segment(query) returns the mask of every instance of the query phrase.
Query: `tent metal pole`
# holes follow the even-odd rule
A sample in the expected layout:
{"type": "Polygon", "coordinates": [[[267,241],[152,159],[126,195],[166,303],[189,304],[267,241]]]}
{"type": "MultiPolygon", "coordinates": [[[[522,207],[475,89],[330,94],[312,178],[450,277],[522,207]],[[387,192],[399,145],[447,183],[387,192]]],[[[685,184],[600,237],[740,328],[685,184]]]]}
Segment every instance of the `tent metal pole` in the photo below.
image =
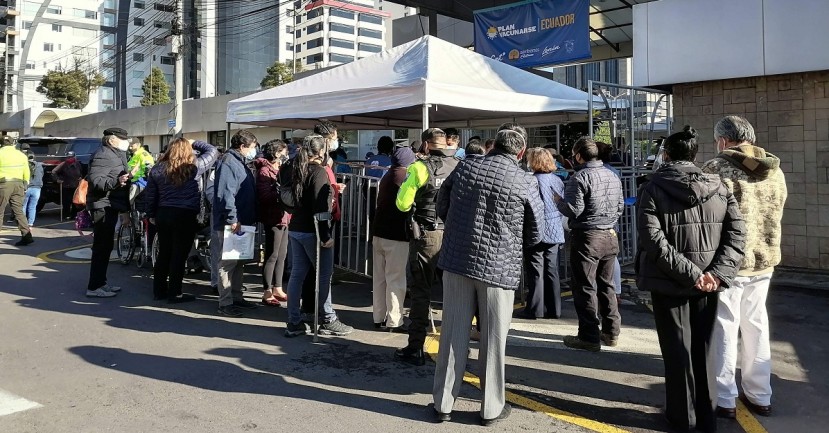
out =
{"type": "Polygon", "coordinates": [[[556,124],[556,142],[557,154],[560,155],[561,153],[561,146],[560,139],[561,141],[560,128],[560,124],[556,124]]]}
{"type": "Polygon", "coordinates": [[[226,130],[224,148],[225,152],[229,148],[230,144],[230,140],[231,124],[232,123],[228,122],[226,128],[226,130]]]}
{"type": "Polygon", "coordinates": [[[424,131],[429,128],[429,109],[431,106],[431,104],[425,103],[423,105],[422,115],[423,129],[424,131]]]}

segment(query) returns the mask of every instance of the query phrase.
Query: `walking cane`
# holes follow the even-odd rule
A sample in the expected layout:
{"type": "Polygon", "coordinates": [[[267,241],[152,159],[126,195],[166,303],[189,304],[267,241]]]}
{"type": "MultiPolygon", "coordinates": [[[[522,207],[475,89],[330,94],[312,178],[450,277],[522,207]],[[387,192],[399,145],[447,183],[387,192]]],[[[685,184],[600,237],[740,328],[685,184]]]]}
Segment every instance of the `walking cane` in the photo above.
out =
{"type": "Polygon", "coordinates": [[[60,220],[62,223],[64,219],[63,210],[64,206],[63,195],[63,189],[62,184],[58,184],[59,188],[60,204],[60,220]]]}
{"type": "Polygon", "coordinates": [[[319,315],[319,304],[320,278],[321,272],[320,265],[321,243],[319,227],[319,221],[329,221],[331,218],[331,214],[326,212],[315,214],[313,219],[314,223],[316,238],[316,250],[315,269],[316,273],[315,278],[315,289],[314,320],[314,327],[313,342],[318,343],[319,315]]]}

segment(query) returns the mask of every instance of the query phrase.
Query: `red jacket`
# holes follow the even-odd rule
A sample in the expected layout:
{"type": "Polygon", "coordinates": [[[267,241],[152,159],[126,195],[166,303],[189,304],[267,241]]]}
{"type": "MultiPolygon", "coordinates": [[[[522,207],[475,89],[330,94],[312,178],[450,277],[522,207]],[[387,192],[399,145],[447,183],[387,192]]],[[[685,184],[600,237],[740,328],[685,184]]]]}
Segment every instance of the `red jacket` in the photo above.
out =
{"type": "Polygon", "coordinates": [[[256,180],[257,200],[257,213],[260,222],[267,226],[283,225],[286,226],[290,221],[290,215],[278,207],[278,191],[273,187],[277,179],[278,170],[272,166],[272,164],[263,158],[259,158],[253,162],[257,170],[256,180]]]}
{"type": "Polygon", "coordinates": [[[333,221],[340,221],[341,217],[340,202],[340,189],[335,175],[332,169],[326,164],[325,169],[332,187],[333,195],[332,215],[333,221]]]}

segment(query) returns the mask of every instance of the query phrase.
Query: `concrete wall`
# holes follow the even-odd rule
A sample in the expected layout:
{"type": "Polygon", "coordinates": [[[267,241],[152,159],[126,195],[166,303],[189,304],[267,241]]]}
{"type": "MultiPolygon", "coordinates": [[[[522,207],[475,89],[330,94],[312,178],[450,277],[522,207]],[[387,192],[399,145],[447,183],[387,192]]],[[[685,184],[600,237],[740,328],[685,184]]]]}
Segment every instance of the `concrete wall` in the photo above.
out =
{"type": "Polygon", "coordinates": [[[829,69],[829,26],[824,25],[829,12],[829,2],[822,0],[661,0],[633,6],[633,35],[634,85],[647,86],[812,71],[829,69]]]}
{"type": "MultiPolygon", "coordinates": [[[[56,136],[99,137],[104,129],[117,126],[126,129],[132,137],[143,137],[143,143],[149,146],[152,152],[160,152],[161,142],[166,140],[165,136],[169,134],[168,120],[173,118],[172,112],[173,104],[160,105],[102,112],[67,120],[53,122],[46,125],[45,134],[56,136]]],[[[183,133],[188,138],[206,140],[209,132],[222,131],[226,129],[226,109],[228,101],[245,95],[243,93],[184,101],[183,114],[183,133]]],[[[282,129],[251,127],[258,139],[262,143],[275,138],[282,138],[282,129]]],[[[239,125],[233,125],[232,134],[245,127],[239,125]]],[[[222,145],[225,143],[211,143],[215,145],[222,145]]]]}
{"type": "Polygon", "coordinates": [[[675,130],[689,123],[701,132],[699,162],[710,159],[716,152],[713,140],[713,126],[724,115],[734,114],[746,117],[755,127],[758,144],[779,157],[782,169],[786,175],[789,195],[784,212],[782,245],[783,265],[817,269],[829,269],[829,70],[825,71],[678,84],[673,86],[674,100],[675,130]]]}

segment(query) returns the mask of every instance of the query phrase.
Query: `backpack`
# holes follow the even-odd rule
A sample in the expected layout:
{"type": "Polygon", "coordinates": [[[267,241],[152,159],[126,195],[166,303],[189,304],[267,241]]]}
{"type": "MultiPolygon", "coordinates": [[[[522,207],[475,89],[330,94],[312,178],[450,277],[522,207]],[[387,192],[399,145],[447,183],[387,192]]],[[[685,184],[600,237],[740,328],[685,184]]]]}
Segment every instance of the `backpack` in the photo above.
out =
{"type": "Polygon", "coordinates": [[[291,179],[292,171],[290,170],[280,170],[272,187],[277,191],[277,205],[280,209],[289,214],[295,213],[297,209],[299,200],[296,197],[291,179]],[[288,175],[283,174],[288,172],[288,175]]]}

